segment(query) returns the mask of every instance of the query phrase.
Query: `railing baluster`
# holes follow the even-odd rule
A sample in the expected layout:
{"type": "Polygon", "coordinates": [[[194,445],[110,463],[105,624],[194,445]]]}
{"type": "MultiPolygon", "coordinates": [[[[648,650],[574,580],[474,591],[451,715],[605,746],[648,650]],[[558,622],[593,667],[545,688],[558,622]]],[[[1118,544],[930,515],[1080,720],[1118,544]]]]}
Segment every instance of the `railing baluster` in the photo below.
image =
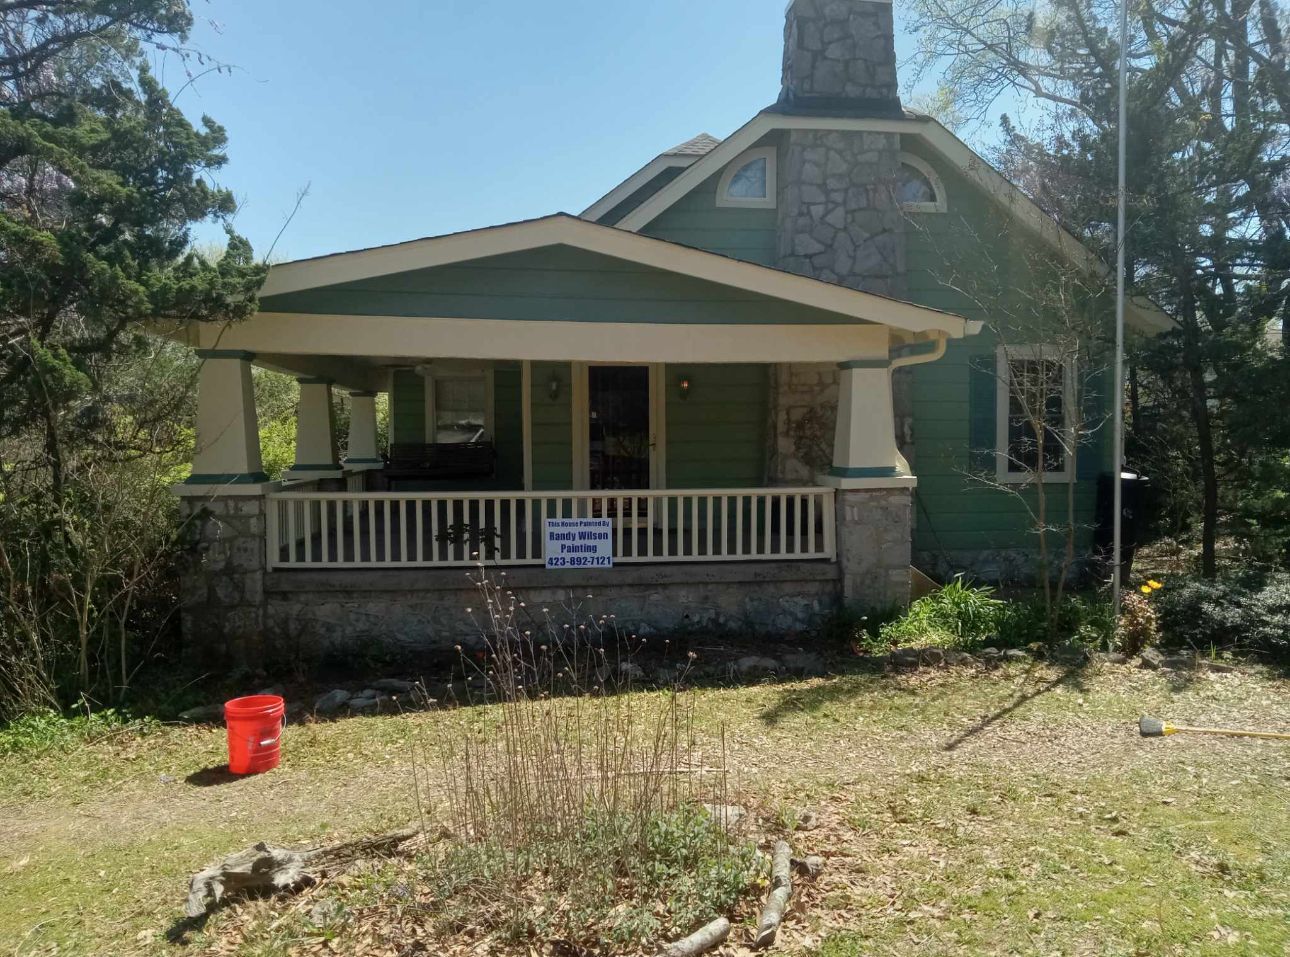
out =
{"type": "Polygon", "coordinates": [[[288,513],[288,564],[296,564],[297,560],[297,526],[296,515],[298,503],[293,501],[289,504],[288,513]]]}
{"type": "Polygon", "coordinates": [[[714,515],[713,513],[714,501],[714,497],[710,494],[707,498],[706,531],[706,554],[710,559],[713,555],[714,515]]]}
{"type": "Polygon", "coordinates": [[[555,495],[524,493],[465,495],[286,492],[269,498],[265,533],[269,567],[428,567],[469,565],[481,560],[504,565],[541,564],[544,560],[545,518],[611,517],[618,523],[612,537],[615,560],[626,563],[658,561],[732,561],[836,558],[835,496],[831,489],[782,488],[761,490],[727,490],[576,492],[555,495]]]}

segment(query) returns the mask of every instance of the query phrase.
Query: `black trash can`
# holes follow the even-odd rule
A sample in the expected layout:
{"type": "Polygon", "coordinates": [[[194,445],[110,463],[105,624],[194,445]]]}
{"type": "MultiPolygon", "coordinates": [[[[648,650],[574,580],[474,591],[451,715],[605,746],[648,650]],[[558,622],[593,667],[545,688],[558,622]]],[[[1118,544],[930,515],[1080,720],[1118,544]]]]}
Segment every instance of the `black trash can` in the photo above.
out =
{"type": "MultiPolygon", "coordinates": [[[[1135,553],[1145,526],[1145,511],[1150,480],[1138,470],[1126,467],[1121,471],[1122,491],[1122,575],[1125,580],[1129,578],[1135,553]]],[[[1099,476],[1096,509],[1095,547],[1100,558],[1109,568],[1113,559],[1114,535],[1114,478],[1111,472],[1099,476]]]]}

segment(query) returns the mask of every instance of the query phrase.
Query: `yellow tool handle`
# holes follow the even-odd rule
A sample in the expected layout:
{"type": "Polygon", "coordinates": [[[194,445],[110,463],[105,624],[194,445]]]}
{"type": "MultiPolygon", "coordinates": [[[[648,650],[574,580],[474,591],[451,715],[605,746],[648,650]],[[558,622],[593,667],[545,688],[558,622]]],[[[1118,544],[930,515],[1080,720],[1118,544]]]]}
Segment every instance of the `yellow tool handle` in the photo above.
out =
{"type": "Polygon", "coordinates": [[[1290,733],[1263,732],[1181,726],[1166,725],[1165,734],[1183,732],[1238,737],[1246,737],[1276,740],[1290,740],[1290,733]]]}

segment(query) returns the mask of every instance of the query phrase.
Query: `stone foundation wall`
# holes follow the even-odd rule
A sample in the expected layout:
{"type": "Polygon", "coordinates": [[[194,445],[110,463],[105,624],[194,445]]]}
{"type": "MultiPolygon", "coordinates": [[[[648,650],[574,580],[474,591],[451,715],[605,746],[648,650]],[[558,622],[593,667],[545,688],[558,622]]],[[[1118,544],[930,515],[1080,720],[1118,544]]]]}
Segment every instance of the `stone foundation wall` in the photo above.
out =
{"type": "MultiPolygon", "coordinates": [[[[462,569],[266,572],[264,499],[232,496],[207,501],[187,500],[182,507],[191,519],[191,545],[183,575],[182,619],[188,660],[205,668],[307,662],[334,655],[396,655],[442,651],[479,642],[478,608],[482,598],[469,573],[462,569]]],[[[548,607],[560,626],[578,616],[613,616],[624,632],[648,637],[699,629],[784,640],[810,631],[844,601],[864,607],[884,606],[908,599],[911,501],[907,490],[838,491],[838,561],[636,565],[564,575],[535,567],[489,572],[520,596],[535,615],[534,630],[542,628],[540,610],[548,607]]]]}
{"type": "Polygon", "coordinates": [[[255,496],[232,496],[209,499],[184,499],[181,503],[181,517],[187,521],[188,546],[181,574],[181,614],[186,656],[196,664],[214,666],[226,663],[246,661],[261,648],[264,629],[266,559],[264,498],[255,496]]]}
{"type": "MultiPolygon", "coordinates": [[[[838,566],[826,563],[733,563],[729,565],[630,566],[560,578],[540,568],[490,572],[526,603],[535,633],[544,629],[543,608],[549,609],[557,628],[588,618],[613,615],[623,632],[644,636],[683,632],[696,628],[784,639],[811,629],[838,606],[838,566]]],[[[381,572],[288,572],[271,574],[266,595],[265,631],[277,653],[298,661],[355,651],[402,655],[451,650],[457,643],[469,648],[480,643],[481,593],[463,570],[424,570],[381,572]]]]}

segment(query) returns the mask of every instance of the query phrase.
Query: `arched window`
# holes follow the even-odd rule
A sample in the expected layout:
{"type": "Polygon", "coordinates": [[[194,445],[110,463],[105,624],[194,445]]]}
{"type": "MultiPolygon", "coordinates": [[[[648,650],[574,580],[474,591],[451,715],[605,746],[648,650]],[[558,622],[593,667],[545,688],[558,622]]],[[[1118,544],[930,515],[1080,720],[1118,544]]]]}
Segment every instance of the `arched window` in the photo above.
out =
{"type": "Polygon", "coordinates": [[[723,174],[718,185],[717,205],[723,207],[776,208],[776,151],[773,146],[748,151],[731,163],[723,174]]]}
{"type": "Polygon", "coordinates": [[[947,208],[947,200],[943,184],[931,166],[918,157],[908,154],[901,154],[900,176],[897,186],[897,197],[903,209],[908,212],[945,212],[947,208]]]}

